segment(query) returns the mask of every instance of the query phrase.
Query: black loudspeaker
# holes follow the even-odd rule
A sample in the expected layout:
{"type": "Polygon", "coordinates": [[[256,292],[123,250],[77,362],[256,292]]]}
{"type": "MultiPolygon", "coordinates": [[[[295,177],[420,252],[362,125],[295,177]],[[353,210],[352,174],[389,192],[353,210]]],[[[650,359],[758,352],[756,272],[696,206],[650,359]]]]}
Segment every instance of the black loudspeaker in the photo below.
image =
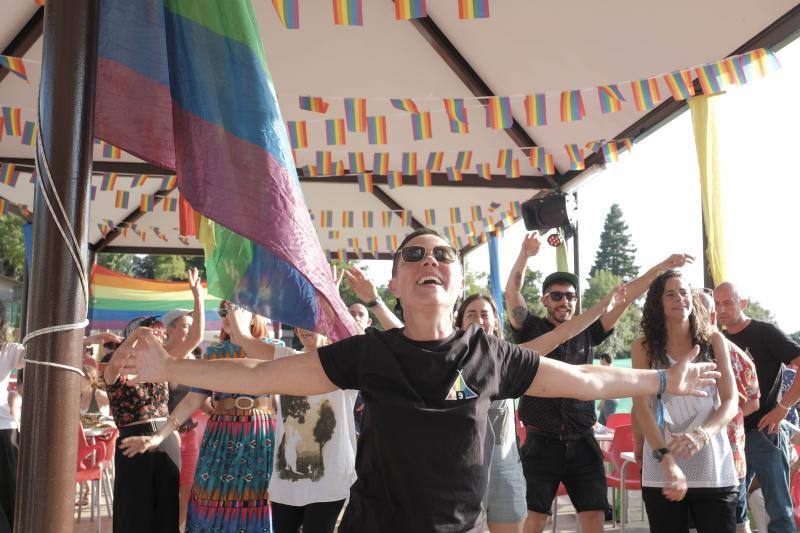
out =
{"type": "Polygon", "coordinates": [[[534,198],[523,203],[521,207],[525,226],[528,231],[537,230],[543,233],[551,229],[568,225],[571,223],[567,206],[566,196],[562,194],[558,194],[541,198],[534,198]]]}

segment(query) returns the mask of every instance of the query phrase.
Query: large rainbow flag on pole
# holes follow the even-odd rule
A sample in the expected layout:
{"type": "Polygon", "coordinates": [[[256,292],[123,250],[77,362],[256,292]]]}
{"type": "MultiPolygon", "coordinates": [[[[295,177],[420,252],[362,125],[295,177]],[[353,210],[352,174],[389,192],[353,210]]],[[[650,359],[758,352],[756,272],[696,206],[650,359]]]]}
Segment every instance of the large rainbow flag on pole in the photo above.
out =
{"type": "Polygon", "coordinates": [[[214,265],[224,259],[237,264],[235,269],[209,268],[218,277],[209,281],[217,296],[232,300],[274,320],[318,331],[336,340],[355,333],[355,328],[340,298],[302,195],[287,135],[260,40],[256,18],[249,0],[139,0],[132,2],[101,0],[95,136],[147,161],[177,171],[180,192],[197,212],[215,222],[215,230],[204,232],[204,246],[216,255],[206,259],[214,265]],[[218,257],[218,253],[241,255],[218,257]]]}

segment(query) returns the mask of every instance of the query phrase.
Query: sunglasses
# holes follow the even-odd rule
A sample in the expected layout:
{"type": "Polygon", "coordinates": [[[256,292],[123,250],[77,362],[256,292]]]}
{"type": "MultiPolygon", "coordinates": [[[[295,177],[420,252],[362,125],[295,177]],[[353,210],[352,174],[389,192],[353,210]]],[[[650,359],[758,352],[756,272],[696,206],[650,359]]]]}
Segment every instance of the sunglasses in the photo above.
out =
{"type": "MultiPolygon", "coordinates": [[[[412,263],[422,261],[428,254],[428,249],[422,246],[416,245],[407,246],[398,251],[395,255],[399,254],[405,263],[412,263]]],[[[452,263],[456,261],[458,257],[458,252],[453,248],[449,246],[434,246],[431,251],[432,255],[437,262],[448,263],[452,263]]]]}
{"type": "Polygon", "coordinates": [[[235,310],[242,309],[242,308],[233,304],[227,303],[225,307],[218,309],[218,313],[219,317],[223,318],[227,317],[229,313],[235,310]]]}
{"type": "Polygon", "coordinates": [[[568,302],[576,300],[577,296],[576,292],[566,291],[568,292],[554,291],[549,292],[545,295],[549,296],[552,300],[557,302],[562,300],[562,298],[566,298],[568,302]]]}

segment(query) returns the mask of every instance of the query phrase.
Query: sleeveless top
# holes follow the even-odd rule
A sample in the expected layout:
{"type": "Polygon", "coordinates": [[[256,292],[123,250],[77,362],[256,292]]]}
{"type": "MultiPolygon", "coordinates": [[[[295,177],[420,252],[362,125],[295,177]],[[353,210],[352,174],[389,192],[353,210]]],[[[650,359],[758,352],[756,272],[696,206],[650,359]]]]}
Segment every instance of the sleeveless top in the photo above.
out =
{"type": "MultiPolygon", "coordinates": [[[[676,463],[686,477],[688,488],[720,488],[737,486],[739,482],[734,465],[732,450],[724,428],[711,437],[710,442],[688,460],[675,457],[676,463]]],[[[705,397],[663,395],[665,424],[664,433],[665,442],[669,445],[671,438],[670,433],[689,433],[703,424],[720,404],[717,385],[702,389],[709,394],[705,397]]],[[[653,487],[664,487],[665,481],[659,464],[652,456],[652,447],[645,441],[643,455],[642,486],[653,487]]],[[[675,364],[675,360],[669,356],[670,366],[675,364]]],[[[655,398],[651,407],[655,414],[655,398]]]]}

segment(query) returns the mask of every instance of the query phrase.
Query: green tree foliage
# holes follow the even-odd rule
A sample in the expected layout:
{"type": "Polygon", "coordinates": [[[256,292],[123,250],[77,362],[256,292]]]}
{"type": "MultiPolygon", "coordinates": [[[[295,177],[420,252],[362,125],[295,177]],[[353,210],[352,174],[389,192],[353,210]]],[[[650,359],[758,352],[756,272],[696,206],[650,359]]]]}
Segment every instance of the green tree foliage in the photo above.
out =
{"type": "MultiPolygon", "coordinates": [[[[642,314],[641,308],[634,302],[621,316],[615,326],[614,333],[597,348],[597,352],[607,352],[616,357],[629,358],[632,343],[640,334],[640,325],[642,314]]],[[[620,283],[620,278],[610,272],[603,270],[599,270],[590,278],[587,288],[584,292],[582,305],[584,309],[591,307],[600,301],[615,287],[620,283]]]]}
{"type": "Polygon", "coordinates": [[[152,255],[144,255],[109,253],[99,253],[96,260],[100,265],[125,275],[143,278],[171,281],[187,280],[187,272],[189,268],[194,267],[199,269],[202,277],[204,277],[204,261],[202,256],[152,255]]]}
{"type": "Polygon", "coordinates": [[[153,278],[161,280],[176,281],[188,279],[186,260],[182,256],[168,255],[152,255],[153,265],[153,278]]]}
{"type": "Polygon", "coordinates": [[[744,312],[747,317],[775,324],[776,320],[774,314],[769,310],[765,308],[758,302],[754,300],[749,300],[744,312]]]}
{"type": "Polygon", "coordinates": [[[800,343],[800,331],[797,331],[789,335],[795,342],[800,343]]]}
{"type": "MultiPolygon", "coordinates": [[[[376,285],[376,290],[381,298],[390,310],[394,310],[397,300],[390,290],[387,285],[376,285]]],[[[343,281],[339,288],[340,295],[345,304],[349,306],[360,301],[350,287],[343,281]]],[[[355,261],[333,261],[333,265],[335,265],[338,273],[343,268],[347,268],[355,266],[361,269],[369,276],[369,264],[365,262],[358,263],[355,261]]],[[[379,322],[373,317],[372,327],[379,329],[383,329],[379,322]]],[[[373,282],[377,281],[373,279],[373,282]]]]}
{"type": "Polygon", "coordinates": [[[624,221],[622,210],[618,204],[612,204],[606,218],[594,264],[589,274],[593,277],[598,270],[605,270],[626,281],[630,280],[638,276],[639,268],[634,264],[636,249],[632,244],[627,225],[624,221]]]}
{"type": "Polygon", "coordinates": [[[482,293],[489,294],[490,292],[488,280],[488,274],[484,272],[466,272],[464,277],[465,279],[465,295],[468,295],[476,293],[482,293]]]}
{"type": "Polygon", "coordinates": [[[23,221],[17,217],[11,216],[0,216],[0,273],[7,277],[22,281],[25,266],[25,252],[24,239],[22,229],[23,221]]]}

